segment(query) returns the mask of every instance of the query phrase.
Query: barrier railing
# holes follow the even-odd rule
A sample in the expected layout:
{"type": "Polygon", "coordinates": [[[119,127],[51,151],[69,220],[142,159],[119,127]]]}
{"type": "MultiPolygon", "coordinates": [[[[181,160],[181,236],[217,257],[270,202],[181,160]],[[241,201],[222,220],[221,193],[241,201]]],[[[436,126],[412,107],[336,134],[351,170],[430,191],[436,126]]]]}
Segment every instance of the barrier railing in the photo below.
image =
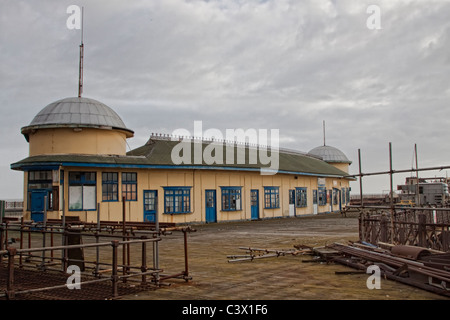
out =
{"type": "Polygon", "coordinates": [[[22,221],[18,222],[6,221],[0,225],[0,263],[5,262],[7,266],[7,284],[4,293],[0,295],[9,299],[14,299],[17,294],[30,293],[67,287],[67,284],[23,289],[26,284],[20,285],[22,289],[18,290],[14,277],[15,269],[20,268],[30,267],[42,271],[58,271],[66,273],[69,266],[74,265],[78,266],[83,275],[94,277],[94,280],[85,280],[79,284],[90,284],[98,282],[111,281],[112,285],[111,297],[118,297],[117,282],[138,281],[141,285],[152,284],[159,286],[165,280],[172,278],[180,278],[186,281],[190,280],[188,267],[187,232],[194,231],[189,227],[159,226],[157,231],[151,223],[121,223],[111,222],[87,223],[76,221],[63,227],[57,220],[38,223],[22,221]],[[158,244],[164,235],[169,235],[176,230],[184,233],[184,271],[170,275],[162,274],[163,270],[159,266],[159,255],[158,244]],[[131,252],[135,253],[139,252],[138,263],[132,259],[131,252]],[[84,257],[84,251],[90,248],[96,252],[84,257]],[[99,250],[105,247],[111,247],[109,254],[99,250]],[[151,251],[152,263],[148,263],[148,251],[151,251]],[[139,250],[131,250],[131,245],[140,246],[139,250]],[[120,254],[122,252],[122,262],[119,264],[120,254]],[[89,243],[83,243],[82,239],[87,239],[89,243]],[[54,244],[61,240],[61,245],[54,244]]]}

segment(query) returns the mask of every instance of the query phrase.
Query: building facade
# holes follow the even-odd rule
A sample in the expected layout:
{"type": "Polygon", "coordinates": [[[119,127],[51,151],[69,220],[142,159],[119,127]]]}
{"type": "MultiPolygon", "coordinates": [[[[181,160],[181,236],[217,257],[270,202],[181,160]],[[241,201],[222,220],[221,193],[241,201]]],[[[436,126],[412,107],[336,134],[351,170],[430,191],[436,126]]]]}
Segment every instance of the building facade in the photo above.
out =
{"type": "MultiPolygon", "coordinates": [[[[332,147],[326,146],[316,148],[307,153],[278,150],[279,168],[276,174],[262,174],[263,163],[250,161],[250,152],[260,150],[255,146],[233,144],[234,156],[240,153],[245,155],[245,161],[230,164],[203,162],[196,164],[175,164],[172,160],[172,153],[182,140],[159,135],[152,136],[144,146],[126,152],[126,140],[134,136],[134,132],[126,127],[120,117],[110,108],[102,103],[92,99],[78,97],[63,99],[50,104],[37,114],[30,124],[21,130],[29,144],[29,157],[12,164],[11,169],[24,171],[24,218],[39,221],[47,218],[59,219],[63,216],[77,216],[83,221],[94,222],[98,219],[109,221],[122,221],[124,212],[126,221],[154,221],[178,223],[198,223],[258,219],[304,215],[338,211],[349,202],[350,194],[348,167],[351,163],[342,152],[332,147]]],[[[192,141],[192,158],[196,148],[207,149],[212,141],[192,141]]],[[[230,145],[224,145],[220,148],[230,148],[230,145]]]]}

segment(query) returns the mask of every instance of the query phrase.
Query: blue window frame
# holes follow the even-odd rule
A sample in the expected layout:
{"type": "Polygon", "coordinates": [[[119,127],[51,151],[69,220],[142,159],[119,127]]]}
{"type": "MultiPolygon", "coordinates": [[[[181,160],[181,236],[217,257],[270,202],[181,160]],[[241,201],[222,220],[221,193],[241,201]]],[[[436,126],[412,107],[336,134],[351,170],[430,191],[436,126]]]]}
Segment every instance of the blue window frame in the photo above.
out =
{"type": "Polygon", "coordinates": [[[190,197],[191,187],[164,187],[164,214],[181,214],[190,213],[190,197]]]}
{"type": "Polygon", "coordinates": [[[238,211],[242,210],[242,200],[241,193],[242,187],[221,187],[222,197],[222,211],[238,211]]]}
{"type": "Polygon", "coordinates": [[[319,206],[323,206],[326,205],[327,201],[327,195],[326,188],[324,187],[319,187],[318,190],[318,202],[319,206]]]}
{"type": "Polygon", "coordinates": [[[69,172],[69,210],[73,211],[90,210],[96,210],[96,172],[69,172]]]}
{"type": "Polygon", "coordinates": [[[275,186],[271,187],[264,187],[264,196],[265,202],[264,200],[265,205],[265,209],[271,209],[278,208],[280,207],[279,194],[279,187],[275,186]]]}
{"type": "Polygon", "coordinates": [[[307,207],[307,188],[305,187],[299,187],[301,188],[296,188],[296,207],[307,207]]]}
{"type": "Polygon", "coordinates": [[[125,198],[125,201],[137,201],[137,173],[133,172],[123,172],[122,175],[122,198],[125,198]]]}
{"type": "Polygon", "coordinates": [[[102,201],[118,201],[118,173],[116,172],[103,172],[102,175],[102,201]]]}

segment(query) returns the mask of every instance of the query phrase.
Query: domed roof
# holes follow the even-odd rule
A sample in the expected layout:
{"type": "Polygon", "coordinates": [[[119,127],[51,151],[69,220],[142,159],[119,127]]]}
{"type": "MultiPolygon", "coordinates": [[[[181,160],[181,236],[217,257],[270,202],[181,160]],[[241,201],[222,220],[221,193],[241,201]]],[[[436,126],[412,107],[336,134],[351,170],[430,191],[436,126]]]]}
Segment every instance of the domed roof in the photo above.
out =
{"type": "Polygon", "coordinates": [[[322,158],[325,162],[334,163],[348,163],[350,164],[351,162],[342,151],[341,151],[335,147],[323,145],[325,146],[320,146],[315,148],[308,152],[309,154],[322,158]]]}
{"type": "Polygon", "coordinates": [[[109,107],[102,103],[96,100],[82,97],[70,97],[53,102],[48,105],[37,114],[28,126],[22,128],[22,132],[28,140],[28,133],[32,130],[46,128],[60,128],[64,127],[79,128],[92,128],[117,129],[127,131],[127,137],[133,136],[133,131],[127,128],[118,114],[109,107]]]}

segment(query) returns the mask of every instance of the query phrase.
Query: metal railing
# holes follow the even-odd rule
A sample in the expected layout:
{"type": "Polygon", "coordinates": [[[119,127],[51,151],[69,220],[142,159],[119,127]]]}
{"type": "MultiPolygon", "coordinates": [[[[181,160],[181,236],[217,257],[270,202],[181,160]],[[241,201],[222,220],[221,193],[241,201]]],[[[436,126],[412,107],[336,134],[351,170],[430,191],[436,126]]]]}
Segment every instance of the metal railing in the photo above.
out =
{"type": "MultiPolygon", "coordinates": [[[[187,233],[194,230],[189,227],[176,227],[169,225],[155,229],[155,225],[150,223],[129,222],[123,223],[100,221],[96,223],[88,223],[76,221],[62,225],[60,221],[56,220],[44,221],[40,223],[31,222],[25,222],[22,218],[20,222],[6,221],[0,224],[0,268],[3,261],[7,263],[7,286],[4,294],[0,293],[0,297],[12,299],[18,294],[30,293],[67,287],[67,284],[17,290],[17,286],[14,277],[15,270],[31,266],[34,270],[63,272],[68,277],[66,272],[69,265],[78,265],[85,276],[95,277],[94,279],[81,282],[80,284],[90,284],[99,282],[112,281],[112,297],[118,297],[117,286],[119,280],[125,283],[129,280],[134,282],[136,277],[140,278],[140,285],[152,284],[158,286],[165,280],[172,278],[180,278],[186,281],[190,280],[188,268],[187,233]],[[176,230],[184,233],[184,271],[170,275],[162,274],[163,270],[159,266],[159,255],[158,244],[162,239],[162,235],[169,235],[176,230]],[[88,259],[84,258],[84,251],[90,248],[94,249],[95,253],[90,252],[88,259]],[[140,252],[138,260],[141,263],[136,264],[136,256],[132,257],[131,253],[140,252]],[[110,247],[111,251],[107,253],[99,251],[105,247],[110,247]],[[148,264],[148,251],[151,251],[152,262],[148,264]],[[139,250],[131,250],[131,245],[140,246],[139,250]],[[88,239],[88,243],[82,243],[82,239],[88,239]],[[119,264],[120,254],[122,252],[122,262],[119,264]],[[81,250],[83,255],[77,254],[77,250],[81,250]],[[54,244],[61,240],[61,245],[54,244]],[[88,269],[93,272],[84,272],[88,269]]],[[[19,286],[26,287],[26,283],[19,286]]]]}
{"type": "Polygon", "coordinates": [[[34,252],[42,252],[56,250],[67,250],[79,248],[86,248],[93,247],[98,248],[106,246],[110,246],[112,250],[112,257],[110,265],[111,276],[110,277],[81,281],[77,284],[82,285],[108,281],[112,282],[112,297],[118,297],[118,281],[133,277],[141,277],[141,284],[147,284],[147,275],[155,276],[163,270],[146,267],[146,252],[145,245],[150,242],[160,241],[160,237],[147,239],[123,241],[115,240],[108,242],[88,244],[72,245],[48,247],[27,249],[19,249],[10,247],[6,250],[0,251],[0,255],[4,255],[8,257],[7,266],[7,274],[6,289],[4,294],[0,294],[0,296],[5,296],[9,299],[14,299],[17,294],[23,294],[54,289],[64,288],[68,288],[68,283],[61,285],[43,287],[24,290],[16,290],[16,285],[14,275],[16,266],[15,262],[17,255],[30,254],[34,252]],[[137,272],[119,275],[119,269],[131,268],[128,266],[118,264],[118,249],[120,245],[127,245],[139,242],[142,246],[142,264],[140,268],[141,272],[137,272]]]}

